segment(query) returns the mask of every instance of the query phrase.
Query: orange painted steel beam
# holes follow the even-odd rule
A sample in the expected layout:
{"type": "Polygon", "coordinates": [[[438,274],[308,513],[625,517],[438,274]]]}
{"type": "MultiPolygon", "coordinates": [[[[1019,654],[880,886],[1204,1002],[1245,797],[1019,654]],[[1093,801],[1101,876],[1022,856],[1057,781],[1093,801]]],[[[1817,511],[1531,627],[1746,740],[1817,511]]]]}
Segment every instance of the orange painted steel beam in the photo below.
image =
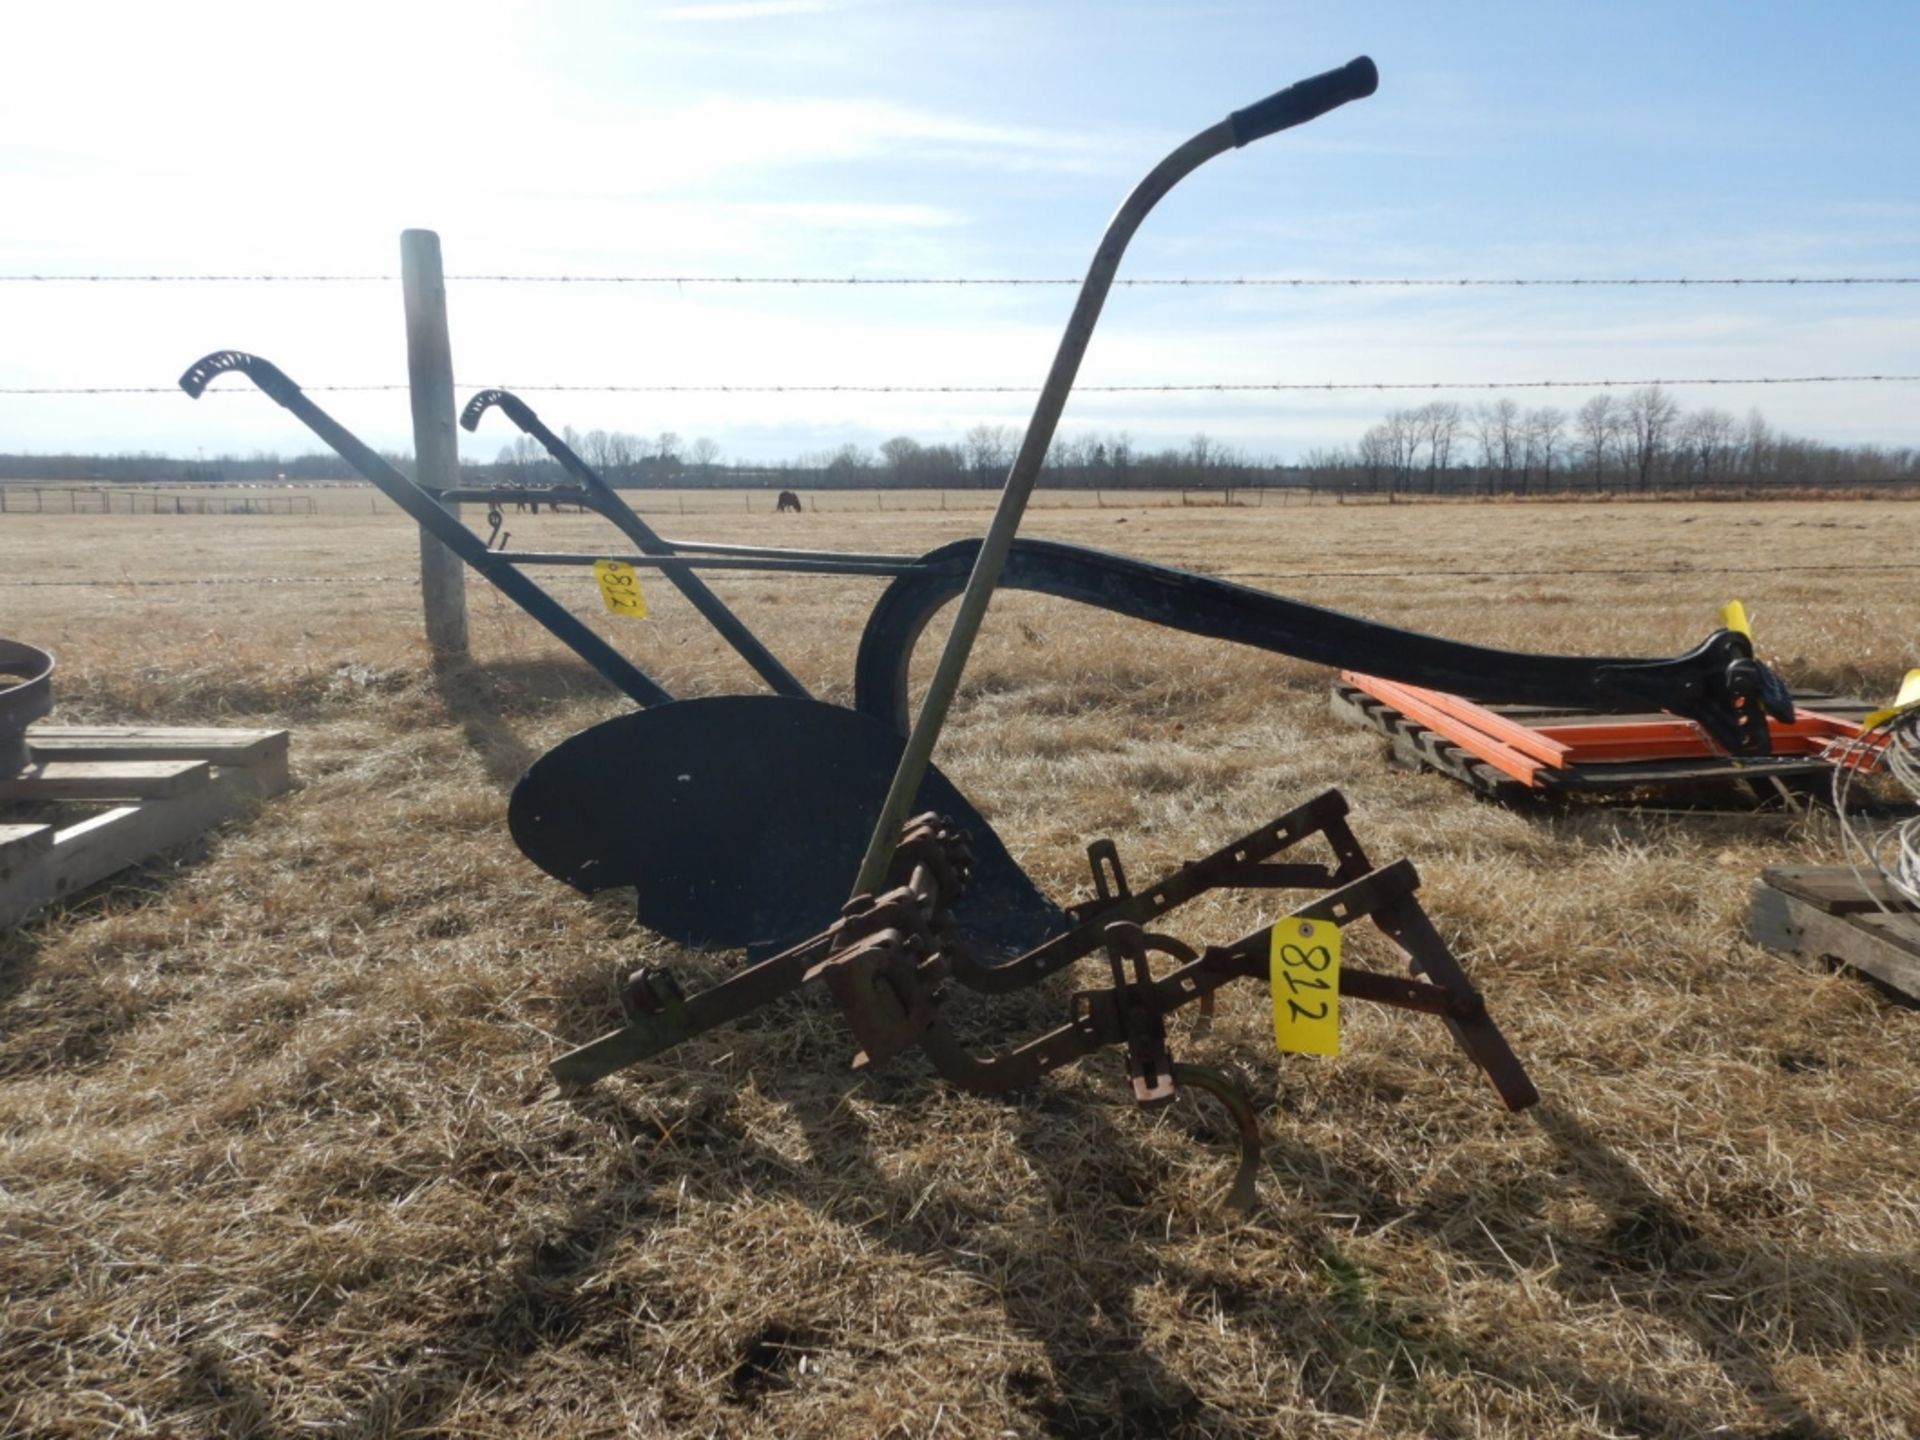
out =
{"type": "Polygon", "coordinates": [[[1379,676],[1356,676],[1357,681],[1373,688],[1382,701],[1397,707],[1394,696],[1410,699],[1453,720],[1447,731],[1449,738],[1461,726],[1467,726],[1547,766],[1566,768],[1570,747],[1518,722],[1443,689],[1428,689],[1423,685],[1405,685],[1397,680],[1380,680],[1379,676]]]}
{"type": "MultiPolygon", "coordinates": [[[[1460,696],[1353,672],[1342,672],[1342,679],[1398,711],[1401,715],[1527,785],[1538,788],[1541,770],[1565,770],[1589,764],[1723,758],[1738,764],[1694,722],[1678,717],[1650,720],[1608,720],[1528,726],[1460,696]]],[[[1859,737],[1862,728],[1852,720],[1802,709],[1792,723],[1769,722],[1775,756],[1817,756],[1834,742],[1859,737]]]]}
{"type": "Polygon", "coordinates": [[[1532,728],[1458,695],[1354,673],[1347,678],[1399,709],[1397,696],[1422,704],[1455,722],[1445,728],[1449,739],[1462,724],[1547,766],[1562,769],[1569,761],[1570,747],[1532,728]]]}
{"type": "MultiPolygon", "coordinates": [[[[1569,746],[1569,764],[1607,763],[1632,760],[1714,758],[1727,754],[1694,722],[1676,717],[1667,720],[1565,724],[1539,727],[1538,733],[1569,746]]],[[[1854,722],[1802,710],[1791,723],[1768,722],[1774,755],[1809,755],[1817,753],[1834,740],[1853,738],[1860,729],[1854,722]]]]}
{"type": "MultiPolygon", "coordinates": [[[[1455,697],[1352,672],[1342,672],[1342,679],[1394,708],[1397,712],[1521,783],[1538,788],[1538,772],[1543,768],[1558,768],[1543,764],[1519,748],[1490,733],[1475,729],[1427,698],[1452,700],[1479,710],[1455,697]]],[[[1506,727],[1525,730],[1489,712],[1483,712],[1506,727]]]]}

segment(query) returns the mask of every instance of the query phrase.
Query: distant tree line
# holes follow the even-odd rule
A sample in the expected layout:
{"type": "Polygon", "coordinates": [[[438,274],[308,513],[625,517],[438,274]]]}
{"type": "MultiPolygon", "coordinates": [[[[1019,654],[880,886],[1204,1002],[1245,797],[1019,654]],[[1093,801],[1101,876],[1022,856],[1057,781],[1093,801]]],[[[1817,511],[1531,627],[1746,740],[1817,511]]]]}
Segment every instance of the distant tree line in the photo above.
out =
{"type": "Polygon", "coordinates": [[[357,479],[356,473],[339,456],[324,452],[285,457],[273,452],[260,451],[246,456],[228,455],[187,459],[150,451],[113,454],[0,454],[0,480],[36,480],[57,482],[154,483],[191,485],[280,480],[309,482],[357,479]]]}
{"type": "MultiPolygon", "coordinates": [[[[1842,488],[1920,482],[1920,449],[1828,444],[1776,432],[1756,409],[1742,420],[1719,408],[1685,412],[1662,386],[1651,385],[1621,394],[1600,391],[1571,412],[1551,404],[1526,409],[1505,395],[1475,406],[1444,400],[1392,411],[1351,446],[1315,449],[1293,464],[1248,455],[1201,432],[1181,446],[1141,449],[1125,431],[1057,436],[1044,460],[1040,484],[1054,488],[1233,490],[1285,486],[1358,493],[1528,495],[1580,491],[1633,494],[1767,485],[1842,488]]],[[[853,443],[775,463],[725,463],[716,441],[663,431],[649,439],[624,431],[563,429],[562,437],[596,472],[618,487],[817,489],[999,487],[1014,460],[1022,434],[1006,425],[978,424],[953,443],[925,443],[901,434],[873,448],[853,443]]],[[[346,463],[327,453],[287,457],[266,452],[190,460],[160,455],[0,455],[0,480],[175,483],[346,481],[357,478],[346,463]]],[[[524,434],[501,446],[492,462],[463,461],[465,482],[540,487],[568,483],[564,470],[524,434]]],[[[407,456],[388,456],[405,469],[407,456]]]]}
{"type": "Polygon", "coordinates": [[[1529,494],[1582,490],[1635,493],[1766,484],[1794,484],[1830,488],[1920,479],[1920,451],[1912,447],[1837,446],[1775,432],[1756,408],[1740,419],[1717,407],[1687,412],[1657,383],[1622,394],[1597,392],[1572,412],[1550,405],[1526,409],[1505,395],[1473,407],[1442,400],[1392,412],[1351,447],[1310,452],[1301,466],[1321,484],[1371,492],[1529,494]]]}

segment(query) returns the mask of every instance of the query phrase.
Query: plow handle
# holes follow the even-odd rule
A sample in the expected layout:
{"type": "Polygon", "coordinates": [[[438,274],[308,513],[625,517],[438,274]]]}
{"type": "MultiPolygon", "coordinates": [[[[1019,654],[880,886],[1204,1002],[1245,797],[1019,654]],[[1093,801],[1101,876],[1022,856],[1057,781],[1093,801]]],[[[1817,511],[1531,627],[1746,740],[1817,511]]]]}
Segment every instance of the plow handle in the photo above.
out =
{"type": "Polygon", "coordinates": [[[402,473],[308,398],[295,382],[270,361],[243,351],[229,350],[211,353],[190,366],[177,383],[190,397],[198,400],[214,377],[230,371],[240,373],[292,414],[419,525],[531,615],[616,687],[643,707],[668,702],[672,696],[525,575],[501,559],[414,480],[402,473]]]}
{"type": "MultiPolygon", "coordinates": [[[[579,481],[593,498],[593,507],[647,555],[675,556],[675,547],[651,530],[627,501],[539,418],[530,406],[507,390],[494,388],[475,393],[461,413],[460,424],[471,434],[488,407],[497,406],[516,427],[539,442],[567,473],[579,481]]],[[[662,573],[777,693],[810,699],[806,689],[688,565],[682,564],[662,565],[662,573]]]]}
{"type": "Polygon", "coordinates": [[[1309,121],[1345,103],[1372,95],[1378,88],[1378,71],[1370,57],[1360,56],[1345,65],[1298,82],[1229,116],[1236,149],[1268,135],[1309,121]]]}

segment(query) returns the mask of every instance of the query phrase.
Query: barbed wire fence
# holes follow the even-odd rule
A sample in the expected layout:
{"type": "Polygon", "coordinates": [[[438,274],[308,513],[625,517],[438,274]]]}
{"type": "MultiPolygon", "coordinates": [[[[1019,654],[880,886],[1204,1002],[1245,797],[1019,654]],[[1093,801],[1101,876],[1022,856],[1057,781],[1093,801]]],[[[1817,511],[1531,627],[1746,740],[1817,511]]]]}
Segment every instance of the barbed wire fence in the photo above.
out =
{"type": "MultiPolygon", "coordinates": [[[[1121,288],[1448,289],[1638,288],[1821,289],[1920,286],[1920,275],[1542,276],[1152,276],[1115,279],[1121,288]]],[[[1133,395],[1473,391],[1643,388],[1656,385],[1699,387],[1896,384],[1920,382],[1920,373],[1816,373],[1799,375],[1596,377],[1576,379],[1402,379],[1302,381],[1085,384],[1076,388],[1083,393],[1133,395]]],[[[683,288],[694,287],[1068,287],[1082,283],[1072,276],[924,275],[912,276],[502,272],[454,272],[445,277],[449,284],[683,288]]],[[[516,382],[502,387],[525,393],[696,395],[1015,395],[1036,393],[1035,384],[875,384],[851,382],[729,383],[570,383],[516,382]]],[[[0,285],[381,284],[401,278],[392,272],[34,272],[0,275],[0,285]]],[[[49,384],[0,386],[0,396],[40,397],[170,394],[172,385],[49,384]]],[[[405,384],[326,382],[302,387],[317,393],[388,393],[407,389],[405,384]]],[[[258,393],[216,388],[215,394],[258,393]]]]}
{"type": "MultiPolygon", "coordinates": [[[[1714,288],[1759,291],[1855,289],[1920,285],[1917,275],[1732,275],[1696,276],[1153,276],[1116,279],[1117,288],[1359,290],[1714,288]]],[[[1652,386],[1701,387],[1888,385],[1920,383],[1920,373],[1853,373],[1603,376],[1577,378],[1301,380],[1082,384],[1081,393],[1120,395],[1415,393],[1642,389],[1652,386]]],[[[449,285],[599,286],[668,288],[725,287],[883,287],[1077,287],[1078,277],[963,275],[917,276],[454,272],[445,277],[449,285]]],[[[500,387],[530,394],[752,395],[1031,395],[1038,384],[924,384],[811,381],[787,383],[629,383],[517,382],[500,387]]],[[[0,286],[121,285],[364,285],[390,283],[401,278],[392,272],[237,272],[31,273],[0,275],[0,286]]],[[[205,495],[150,494],[117,485],[130,513],[254,514],[297,513],[293,497],[242,497],[225,501],[205,495]]],[[[21,510],[111,511],[115,502],[107,486],[34,487],[31,508],[21,487],[0,482],[0,514],[21,510]]],[[[173,384],[38,384],[0,386],[0,397],[173,395],[173,384]]],[[[314,393],[394,393],[408,390],[405,382],[325,382],[302,386],[314,393]]],[[[250,386],[211,389],[215,395],[261,394],[250,386]]],[[[1889,476],[1874,485],[1901,488],[1913,477],[1889,476]]],[[[1786,486],[1770,481],[1744,485],[1748,492],[1786,486]]],[[[1191,504],[1188,488],[1180,487],[1178,504],[1191,504]]],[[[940,492],[939,508],[948,508],[947,491],[940,492]]],[[[955,508],[969,503],[961,491],[955,508]]],[[[676,508],[687,514],[684,495],[676,508]]]]}
{"type": "MultiPolygon", "coordinates": [[[[1115,278],[1114,288],[1467,289],[1640,288],[1816,289],[1917,286],[1920,276],[1897,275],[1440,277],[1190,276],[1115,278]]],[[[1761,386],[1915,383],[1920,374],[1870,373],[1817,373],[1800,375],[1600,377],[1573,379],[1475,379],[1081,384],[1076,392],[1115,394],[1454,391],[1640,388],[1650,385],[1761,386]]],[[[704,287],[863,287],[1035,288],[1079,286],[1078,277],[994,276],[886,276],[457,272],[446,275],[447,283],[559,286],[704,287]]],[[[675,394],[1033,394],[1038,384],[883,384],[812,382],[732,384],[520,382],[500,387],[528,393],[675,394]]],[[[122,274],[33,272],[0,276],[0,285],[379,284],[399,280],[392,272],[155,272],[122,274]]],[[[0,395],[36,396],[172,394],[175,385],[61,385],[0,386],[0,395]]],[[[302,385],[316,393],[374,393],[406,390],[406,383],[329,383],[302,385]]],[[[213,394],[250,393],[237,390],[212,390],[213,394]]]]}

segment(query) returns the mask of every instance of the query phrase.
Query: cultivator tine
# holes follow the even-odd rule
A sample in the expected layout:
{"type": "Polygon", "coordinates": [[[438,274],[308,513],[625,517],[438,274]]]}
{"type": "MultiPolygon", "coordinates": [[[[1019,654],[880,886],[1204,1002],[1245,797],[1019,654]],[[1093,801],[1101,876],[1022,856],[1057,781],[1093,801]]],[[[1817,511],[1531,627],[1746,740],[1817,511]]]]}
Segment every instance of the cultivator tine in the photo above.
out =
{"type": "Polygon", "coordinates": [[[1175,1084],[1207,1092],[1223,1104],[1234,1124],[1239,1145],[1240,1161],[1226,1200],[1228,1204],[1243,1211],[1252,1211],[1257,1201],[1257,1178],[1262,1146],[1257,1113],[1243,1090],[1225,1073],[1211,1067],[1177,1063],[1170,1067],[1175,1084]]]}
{"type": "Polygon", "coordinates": [[[1531,1107],[1541,1098],[1522,1064],[1488,1015],[1482,996],[1474,989],[1427,914],[1408,896],[1377,909],[1372,916],[1377,926],[1407,953],[1410,970],[1448,993],[1451,1002],[1442,1016],[1460,1049],[1482,1070],[1508,1110],[1517,1111],[1531,1107]]]}
{"type": "Polygon", "coordinates": [[[1170,1102],[1175,1094],[1172,1058],[1167,1046],[1164,1015],[1152,1007],[1152,978],[1143,931],[1134,923],[1123,921],[1105,926],[1105,942],[1113,980],[1113,1002],[1121,1018],[1129,1074],[1136,1102],[1145,1108],[1170,1102]]]}

